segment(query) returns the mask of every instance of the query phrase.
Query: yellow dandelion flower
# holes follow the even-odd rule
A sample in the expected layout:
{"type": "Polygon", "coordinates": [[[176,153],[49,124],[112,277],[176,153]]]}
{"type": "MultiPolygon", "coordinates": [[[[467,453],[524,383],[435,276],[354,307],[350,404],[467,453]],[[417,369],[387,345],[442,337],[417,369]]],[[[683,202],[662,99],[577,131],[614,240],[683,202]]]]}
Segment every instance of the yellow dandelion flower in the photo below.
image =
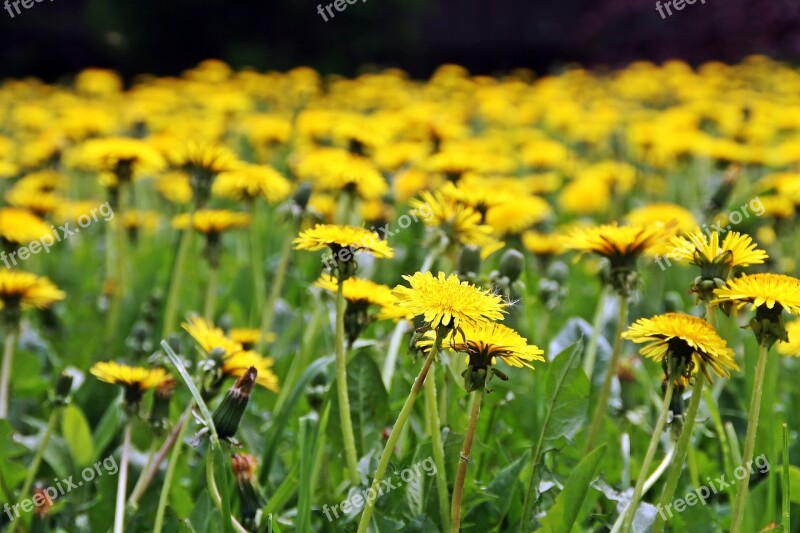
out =
{"type": "Polygon", "coordinates": [[[291,193],[291,183],[276,170],[269,166],[248,164],[219,174],[212,187],[212,194],[219,197],[241,200],[252,200],[256,198],[262,198],[271,204],[276,204],[286,199],[291,193]]]}
{"type": "Polygon", "coordinates": [[[492,248],[496,251],[498,242],[493,236],[493,227],[481,223],[482,218],[479,212],[468,206],[450,201],[439,192],[435,193],[424,191],[419,199],[411,200],[410,205],[418,211],[432,214],[423,220],[427,226],[441,229],[453,245],[471,245],[480,248],[492,248]]]}
{"type": "Polygon", "coordinates": [[[303,156],[294,166],[294,172],[301,181],[310,181],[321,190],[337,192],[347,190],[354,192],[363,199],[367,200],[379,198],[387,192],[388,185],[380,172],[369,159],[339,149],[329,148],[315,150],[303,156]]]}
{"type": "MultiPolygon", "coordinates": [[[[236,342],[240,343],[245,350],[250,350],[256,346],[257,346],[261,339],[261,331],[257,328],[231,328],[228,334],[229,338],[236,342]]],[[[270,343],[276,339],[276,335],[273,331],[266,334],[265,342],[270,343]]]]}
{"type": "Polygon", "coordinates": [[[216,327],[209,321],[203,318],[196,316],[192,316],[185,322],[181,324],[183,328],[197,343],[207,355],[208,355],[217,348],[223,351],[225,356],[229,356],[234,354],[243,350],[242,345],[226,336],[222,329],[216,327]]]}
{"type": "Polygon", "coordinates": [[[686,233],[691,231],[697,226],[697,222],[694,216],[690,211],[679,205],[668,203],[652,203],[633,210],[626,215],[626,220],[630,225],[646,227],[653,225],[658,225],[665,226],[669,224],[674,235],[686,233]]]}
{"type": "Polygon", "coordinates": [[[0,211],[0,238],[8,242],[23,244],[27,244],[33,241],[39,240],[45,236],[52,236],[52,229],[40,218],[26,209],[14,208],[2,208],[0,211]]]}
{"type": "Polygon", "coordinates": [[[13,309],[25,309],[33,307],[40,309],[46,309],[56,302],[65,299],[66,294],[55,286],[48,278],[42,277],[26,272],[0,269],[0,309],[8,308],[13,309]]]}
{"type": "Polygon", "coordinates": [[[215,175],[235,168],[240,164],[235,154],[223,145],[202,141],[191,141],[183,143],[178,143],[167,149],[167,159],[174,168],[183,170],[192,173],[204,173],[215,175]]]}
{"type": "MultiPolygon", "coordinates": [[[[636,343],[645,343],[640,352],[646,357],[663,362],[668,355],[679,359],[680,368],[688,367],[689,371],[699,367],[701,362],[713,369],[716,374],[722,377],[730,377],[729,370],[738,370],[733,351],[708,322],[700,318],[680,313],[669,313],[649,318],[638,319],[621,337],[636,343]]],[[[705,377],[711,382],[712,378],[704,367],[705,377]]]]}
{"type": "Polygon", "coordinates": [[[261,356],[252,351],[241,351],[225,357],[222,362],[222,370],[225,375],[238,378],[248,372],[251,367],[256,368],[257,372],[256,384],[257,384],[277,394],[280,390],[278,378],[272,370],[274,363],[271,358],[261,356]]]}
{"type": "MultiPolygon", "coordinates": [[[[342,289],[344,298],[353,304],[374,305],[383,307],[390,306],[395,302],[395,298],[392,293],[392,289],[385,285],[379,284],[364,278],[350,277],[344,281],[342,289]]],[[[328,274],[322,274],[318,280],[314,283],[314,286],[333,293],[338,292],[338,279],[328,274]]]]}
{"type": "Polygon", "coordinates": [[[722,263],[729,269],[737,267],[745,267],[755,264],[762,264],[768,257],[765,251],[759,249],[750,236],[733,231],[728,232],[720,245],[719,233],[715,231],[709,236],[697,227],[694,232],[682,237],[671,237],[670,258],[682,261],[686,261],[697,266],[722,263]]]}
{"type": "Polygon", "coordinates": [[[139,139],[120,137],[111,137],[99,139],[91,139],[78,146],[75,152],[67,159],[70,166],[98,172],[113,173],[114,178],[109,185],[116,185],[116,180],[124,181],[152,174],[162,169],[165,163],[158,150],[148,143],[139,139]]]}
{"type": "Polygon", "coordinates": [[[492,227],[498,235],[518,234],[551,215],[552,210],[547,202],[541,198],[533,196],[521,196],[512,201],[493,206],[486,212],[486,223],[492,227]]]}
{"type": "Polygon", "coordinates": [[[715,290],[714,293],[717,299],[713,303],[724,303],[729,302],[740,309],[749,304],[754,309],[765,307],[769,309],[785,310],[791,314],[800,314],[800,280],[791,276],[768,273],[757,273],[728,280],[727,286],[715,290]]]}
{"type": "MultiPolygon", "coordinates": [[[[536,361],[545,361],[542,350],[534,345],[529,345],[527,340],[512,329],[499,323],[487,322],[476,325],[467,325],[460,331],[451,331],[443,338],[442,346],[448,346],[455,351],[469,354],[466,362],[472,366],[481,366],[476,359],[491,365],[496,364],[496,358],[499,358],[509,365],[518,368],[526,367],[533,368],[529,362],[536,361]]],[[[429,331],[416,345],[423,347],[431,347],[435,338],[435,332],[429,331]]]]}
{"type": "Polygon", "coordinates": [[[335,253],[343,249],[349,249],[354,252],[364,251],[372,254],[377,258],[390,258],[394,256],[394,252],[385,241],[381,240],[378,233],[359,227],[344,225],[319,224],[304,231],[293,241],[297,250],[316,251],[329,248],[335,253]]]}
{"type": "Polygon", "coordinates": [[[780,342],[777,347],[779,353],[785,356],[800,357],[800,320],[794,320],[786,325],[786,329],[788,336],[788,342],[780,342]]]}
{"type": "Polygon", "coordinates": [[[549,257],[559,255],[564,252],[563,239],[561,235],[553,233],[549,234],[540,233],[535,231],[526,231],[521,235],[523,245],[527,250],[536,255],[542,257],[549,257]]]}
{"type": "Polygon", "coordinates": [[[25,187],[16,186],[6,193],[6,199],[8,203],[14,206],[27,209],[39,216],[43,217],[55,211],[66,200],[61,196],[51,192],[45,192],[25,187]]]}
{"type": "Polygon", "coordinates": [[[418,272],[410,276],[404,275],[403,278],[409,283],[410,287],[400,285],[395,288],[393,293],[397,299],[397,306],[408,310],[416,316],[422,316],[431,329],[435,329],[441,326],[450,329],[458,329],[462,324],[473,325],[488,321],[501,319],[508,304],[502,301],[499,295],[486,291],[459,279],[456,275],[452,274],[447,278],[442,271],[435,277],[429,272],[422,273],[418,272]]]}
{"type": "Polygon", "coordinates": [[[189,177],[184,171],[173,171],[162,175],[155,180],[155,187],[157,191],[163,198],[172,203],[181,204],[188,204],[192,198],[192,191],[189,177]]]}
{"type": "Polygon", "coordinates": [[[95,363],[90,369],[90,373],[102,381],[113,384],[119,384],[128,387],[136,388],[140,391],[151,389],[156,387],[169,378],[169,374],[162,368],[157,368],[151,369],[140,367],[134,367],[122,364],[112,361],[95,363]]]}
{"type": "Polygon", "coordinates": [[[194,214],[186,213],[180,214],[173,218],[172,226],[178,229],[187,229],[191,218],[192,228],[201,233],[208,235],[215,235],[230,230],[243,228],[249,226],[251,222],[251,217],[249,214],[225,210],[209,209],[203,209],[195,212],[194,214]]]}
{"type": "Polygon", "coordinates": [[[612,266],[621,265],[629,265],[642,254],[652,248],[662,245],[669,236],[667,227],[620,226],[615,223],[586,228],[575,228],[565,237],[563,243],[566,248],[585,253],[594,253],[606,257],[612,262],[612,266]]]}

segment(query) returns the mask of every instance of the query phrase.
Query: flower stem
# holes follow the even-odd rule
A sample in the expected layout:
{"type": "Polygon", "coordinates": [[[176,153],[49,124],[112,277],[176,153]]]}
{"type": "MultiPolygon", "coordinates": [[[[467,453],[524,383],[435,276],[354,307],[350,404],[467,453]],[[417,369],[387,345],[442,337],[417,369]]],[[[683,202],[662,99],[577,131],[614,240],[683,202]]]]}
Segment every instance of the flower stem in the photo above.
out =
{"type": "MultiPolygon", "coordinates": [[[[622,532],[626,533],[630,532],[638,505],[642,495],[644,486],[650,466],[655,455],[669,411],[674,388],[674,382],[678,375],[680,370],[671,369],[667,378],[667,385],[658,419],[654,428],[646,454],[641,466],[640,473],[637,480],[631,500],[626,512],[622,527],[622,532]]],[[[666,356],[671,358],[669,354],[666,356]]]]}
{"type": "Polygon", "coordinates": [[[115,244],[113,286],[111,297],[111,304],[108,319],[107,340],[110,342],[115,339],[120,327],[119,320],[121,312],[121,308],[125,293],[124,266],[125,268],[125,243],[126,237],[124,223],[124,204],[125,188],[120,184],[118,195],[118,202],[115,215],[116,221],[115,228],[115,244]]]}
{"type": "Polygon", "coordinates": [[[178,422],[167,437],[159,450],[141,474],[128,500],[128,506],[134,509],[138,507],[138,501],[152,482],[156,474],[167,455],[176,441],[178,435],[186,421],[189,414],[188,410],[179,418],[178,422]]]}
{"type": "Polygon", "coordinates": [[[19,494],[19,501],[28,497],[35,478],[42,461],[44,454],[55,427],[61,408],[55,408],[51,413],[44,433],[39,444],[36,454],[28,469],[28,473],[19,494]]]}
{"type": "Polygon", "coordinates": [[[131,442],[131,433],[132,423],[128,420],[124,431],[119,473],[116,500],[114,528],[114,533],[123,533],[124,529],[125,506],[127,487],[127,476],[131,442]]]}
{"type": "Polygon", "coordinates": [[[789,438],[788,423],[782,423],[782,461],[783,465],[782,476],[782,529],[787,532],[792,531],[790,525],[790,511],[791,505],[790,482],[789,478],[790,472],[789,451],[789,438]]]}
{"type": "Polygon", "coordinates": [[[169,290],[164,312],[163,323],[163,328],[161,338],[167,338],[172,331],[175,325],[175,318],[178,302],[178,293],[183,281],[183,274],[191,243],[193,231],[193,211],[192,213],[187,228],[183,230],[180,241],[172,274],[169,285],[169,290]]]}
{"type": "Polygon", "coordinates": [[[208,322],[213,322],[216,297],[218,286],[219,270],[219,266],[210,266],[208,276],[207,287],[205,296],[204,311],[204,317],[208,322]]]}
{"type": "Polygon", "coordinates": [[[190,402],[182,419],[179,423],[180,427],[174,442],[170,456],[168,465],[159,499],[155,521],[154,529],[154,533],[161,533],[163,526],[165,512],[177,463],[180,456],[184,437],[189,424],[189,418],[194,402],[190,402]]]}
{"type": "Polygon", "coordinates": [[[447,523],[450,517],[449,498],[443,446],[441,436],[441,429],[440,419],[437,407],[436,372],[435,366],[430,372],[430,377],[424,382],[425,392],[425,406],[429,425],[428,429],[431,439],[433,460],[436,467],[436,480],[439,509],[442,522],[442,530],[446,532],[449,528],[447,523]]]}
{"type": "Polygon", "coordinates": [[[0,370],[0,419],[4,419],[8,418],[10,385],[12,370],[12,364],[17,334],[17,326],[8,327],[4,343],[2,366],[0,370]]]}
{"type": "MultiPolygon", "coordinates": [[[[762,392],[767,360],[768,349],[766,343],[762,341],[759,345],[759,351],[749,415],[744,449],[741,464],[749,465],[753,457],[760,412],[762,392]]],[[[740,481],[737,489],[732,518],[731,533],[737,533],[741,531],[749,484],[749,476],[740,481]]]]}
{"type": "Polygon", "coordinates": [[[399,351],[404,335],[408,330],[411,323],[406,320],[400,320],[396,325],[391,335],[389,347],[382,371],[382,380],[387,391],[390,392],[399,351]]]}
{"type": "Polygon", "coordinates": [[[248,231],[250,250],[250,259],[253,277],[253,303],[250,316],[254,320],[261,316],[261,307],[262,300],[265,296],[265,289],[264,284],[265,280],[264,263],[262,258],[260,237],[257,228],[259,228],[258,219],[258,205],[253,198],[247,202],[252,218],[252,224],[248,231]]]}
{"type": "Polygon", "coordinates": [[[336,380],[339,405],[340,421],[346,460],[350,480],[353,485],[358,485],[360,481],[356,448],[351,417],[348,390],[346,364],[344,321],[345,307],[345,300],[343,294],[344,279],[340,277],[337,287],[336,308],[336,380]]]}
{"type": "Polygon", "coordinates": [[[453,490],[453,497],[451,507],[451,533],[458,533],[460,529],[461,509],[463,490],[470,454],[481,406],[483,395],[482,391],[476,391],[461,452],[453,490]]]}
{"type": "Polygon", "coordinates": [[[268,298],[262,310],[260,329],[260,338],[257,351],[262,353],[266,342],[266,338],[272,326],[274,318],[277,301],[281,293],[284,282],[290,256],[293,235],[293,231],[287,231],[281,244],[279,259],[268,298]]]}
{"type": "Polygon", "coordinates": [[[602,427],[607,408],[609,398],[614,377],[616,376],[621,354],[622,342],[623,344],[622,334],[627,321],[628,298],[621,294],[619,297],[619,310],[616,337],[604,382],[597,400],[597,403],[588,434],[585,451],[587,453],[591,451],[602,427]]]}
{"type": "MultiPolygon", "coordinates": [[[[411,413],[414,405],[430,368],[441,346],[443,335],[437,331],[437,336],[427,356],[419,373],[415,379],[408,396],[392,429],[380,458],[371,487],[375,494],[377,494],[382,480],[401,432],[411,413]]],[[[365,533],[368,528],[373,510],[374,502],[368,501],[365,505],[358,527],[358,533],[365,533]]]]}
{"type": "MultiPolygon", "coordinates": [[[[678,484],[688,450],[702,396],[705,379],[703,370],[705,365],[701,362],[697,372],[693,391],[678,441],[674,457],[661,497],[658,508],[664,508],[671,502],[678,484]]],[[[663,532],[665,525],[664,515],[660,513],[656,515],[656,520],[651,533],[659,533],[663,532]]]]}
{"type": "MultiPolygon", "coordinates": [[[[209,490],[209,493],[216,507],[222,512],[223,507],[221,495],[215,479],[213,463],[213,455],[214,451],[210,446],[207,451],[206,474],[207,485],[209,490]]],[[[234,516],[230,516],[231,524],[235,533],[248,533],[247,529],[244,528],[234,516]]],[[[225,518],[223,515],[223,521],[225,518]]]]}

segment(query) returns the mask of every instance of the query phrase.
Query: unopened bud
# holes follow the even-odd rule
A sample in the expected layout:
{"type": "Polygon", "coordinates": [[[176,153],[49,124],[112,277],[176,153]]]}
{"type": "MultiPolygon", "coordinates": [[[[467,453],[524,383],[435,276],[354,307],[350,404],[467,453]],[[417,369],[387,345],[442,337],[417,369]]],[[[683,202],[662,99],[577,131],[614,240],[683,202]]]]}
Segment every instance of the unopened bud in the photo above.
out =
{"type": "Polygon", "coordinates": [[[219,439],[229,439],[235,435],[249,400],[251,392],[255,384],[257,376],[257,371],[255,367],[250,367],[242,376],[238,378],[234,384],[228,391],[222,401],[213,414],[212,419],[218,435],[219,439]]]}
{"type": "Polygon", "coordinates": [[[501,276],[507,277],[512,283],[520,278],[525,268],[525,263],[524,256],[519,251],[512,249],[508,249],[502,256],[499,269],[501,276]]]}

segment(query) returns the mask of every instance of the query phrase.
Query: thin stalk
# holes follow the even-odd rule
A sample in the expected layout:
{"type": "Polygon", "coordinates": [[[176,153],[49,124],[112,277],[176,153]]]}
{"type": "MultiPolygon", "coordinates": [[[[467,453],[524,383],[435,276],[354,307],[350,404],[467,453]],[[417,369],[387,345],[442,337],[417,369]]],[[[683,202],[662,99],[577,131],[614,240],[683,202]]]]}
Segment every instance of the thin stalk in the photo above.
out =
{"type": "Polygon", "coordinates": [[[191,245],[193,230],[193,220],[194,212],[192,211],[187,228],[183,230],[181,237],[171,278],[170,279],[168,296],[165,306],[163,321],[163,328],[161,338],[167,338],[174,328],[178,302],[178,293],[183,281],[183,276],[186,262],[191,245]]]}
{"type": "Polygon", "coordinates": [[[187,408],[187,412],[181,424],[174,442],[170,456],[168,465],[159,499],[155,521],[154,529],[154,533],[161,533],[163,526],[165,512],[177,463],[180,457],[184,436],[189,425],[188,421],[193,402],[191,402],[187,408]]]}
{"type": "Polygon", "coordinates": [[[401,343],[406,332],[411,323],[406,320],[400,320],[397,324],[391,336],[389,347],[382,371],[382,380],[386,388],[387,392],[390,392],[394,373],[401,343]]]}
{"type": "Polygon", "coordinates": [[[476,391],[474,400],[471,411],[467,429],[459,459],[458,467],[455,480],[451,508],[451,525],[450,529],[451,533],[457,533],[460,531],[461,509],[463,490],[469,458],[482,402],[483,395],[482,391],[476,391]]]}
{"type": "Polygon", "coordinates": [[[251,310],[251,318],[254,320],[261,316],[261,306],[262,300],[265,296],[265,282],[264,263],[262,258],[261,243],[257,229],[259,226],[257,219],[258,213],[257,204],[254,199],[249,199],[248,204],[252,219],[252,223],[248,231],[250,250],[250,260],[252,268],[253,280],[253,304],[251,310]]]}
{"type": "MultiPolygon", "coordinates": [[[[674,460],[671,466],[660,500],[658,508],[666,508],[672,500],[680,478],[684,461],[690,446],[694,425],[701,401],[705,379],[703,371],[704,365],[701,361],[697,374],[694,387],[677,445],[674,460]]],[[[665,526],[664,514],[658,513],[651,533],[662,533],[665,526]]]]}
{"type": "MultiPolygon", "coordinates": [[[[661,462],[651,475],[647,479],[644,485],[643,493],[647,493],[660,478],[669,467],[672,461],[676,447],[672,447],[667,452],[661,462]]],[[[625,514],[620,514],[611,529],[609,533],[619,533],[625,514]]]]}
{"type": "MultiPolygon", "coordinates": [[[[761,400],[767,359],[768,349],[765,342],[760,342],[753,390],[744,449],[741,464],[749,465],[753,457],[761,404],[761,400]]],[[[737,533],[741,531],[749,484],[749,477],[745,477],[738,484],[732,518],[731,533],[737,533]]]]}
{"type": "Polygon", "coordinates": [[[209,269],[207,287],[205,296],[204,311],[204,317],[208,322],[213,322],[217,291],[218,287],[219,267],[210,265],[209,269]]]}
{"type": "Polygon", "coordinates": [[[28,469],[28,473],[19,494],[21,500],[28,497],[35,478],[42,461],[46,449],[55,427],[61,408],[56,408],[51,413],[45,430],[36,453],[28,469]]]}
{"type": "Polygon", "coordinates": [[[621,356],[621,350],[623,341],[622,334],[626,325],[627,319],[628,298],[623,295],[619,295],[619,311],[616,335],[612,353],[603,385],[600,392],[588,435],[585,449],[586,453],[590,452],[593,448],[596,440],[601,430],[606,413],[609,398],[614,377],[616,376],[621,356]]]}
{"type": "Polygon", "coordinates": [[[788,424],[783,422],[782,429],[782,461],[783,465],[782,488],[782,529],[787,532],[791,532],[790,519],[791,498],[789,474],[790,476],[789,449],[789,437],[788,424]]]}
{"type": "Polygon", "coordinates": [[[116,208],[115,218],[117,223],[114,225],[115,243],[113,288],[111,298],[111,304],[108,319],[108,328],[106,333],[106,337],[109,342],[114,340],[119,330],[119,321],[122,303],[126,292],[125,287],[124,273],[125,261],[125,239],[126,241],[125,229],[123,221],[124,217],[124,203],[125,189],[120,183],[118,194],[118,204],[116,208]]]}
{"type": "Polygon", "coordinates": [[[356,448],[349,403],[346,364],[344,321],[345,307],[345,300],[343,294],[344,279],[340,278],[337,285],[336,309],[336,382],[339,405],[340,421],[346,460],[350,480],[353,485],[360,484],[360,479],[356,448]]]}
{"type": "Polygon", "coordinates": [[[10,383],[13,365],[12,365],[17,334],[17,326],[8,328],[4,344],[2,367],[0,370],[0,419],[4,419],[8,418],[9,404],[10,383]]]}
{"type": "Polygon", "coordinates": [[[281,244],[279,259],[268,298],[262,310],[260,329],[260,337],[257,352],[262,353],[265,346],[267,336],[272,326],[274,318],[277,301],[282,291],[290,256],[292,241],[294,236],[292,231],[287,231],[281,244]]]}
{"type": "MultiPolygon", "coordinates": [[[[392,455],[395,446],[405,424],[410,416],[417,398],[430,368],[441,346],[443,335],[437,331],[437,336],[434,343],[427,356],[419,373],[413,383],[409,394],[392,429],[380,458],[371,487],[376,495],[392,455]]],[[[368,528],[373,510],[374,502],[368,501],[365,505],[358,527],[358,533],[365,533],[368,528]]]]}
{"type": "Polygon", "coordinates": [[[630,532],[638,505],[642,495],[647,473],[657,450],[662,432],[670,409],[670,403],[672,398],[674,387],[674,382],[678,374],[675,370],[669,372],[666,390],[657,421],[653,431],[647,451],[641,467],[631,500],[626,512],[622,527],[623,533],[630,532]]]}
{"type": "Polygon", "coordinates": [[[132,423],[128,420],[124,432],[117,489],[115,514],[114,529],[114,533],[123,533],[124,529],[125,507],[127,487],[127,476],[131,442],[131,435],[132,423]]]}
{"type": "Polygon", "coordinates": [[[128,506],[134,509],[138,507],[138,501],[152,482],[161,465],[177,439],[178,435],[182,430],[183,426],[186,422],[187,418],[190,414],[190,409],[187,409],[181,416],[175,426],[167,437],[159,450],[154,456],[153,460],[149,462],[147,467],[143,470],[128,500],[128,506]]]}
{"type": "Polygon", "coordinates": [[[591,383],[593,374],[599,342],[600,333],[602,328],[602,321],[605,302],[609,291],[604,285],[599,296],[592,324],[592,334],[589,340],[586,351],[583,368],[591,383]]]}
{"type": "Polygon", "coordinates": [[[435,367],[431,370],[429,378],[424,382],[425,392],[424,397],[428,423],[428,431],[431,437],[432,451],[433,460],[436,467],[436,480],[438,500],[443,532],[449,530],[448,521],[450,517],[449,498],[443,446],[441,436],[441,426],[437,405],[436,372],[435,367]]]}

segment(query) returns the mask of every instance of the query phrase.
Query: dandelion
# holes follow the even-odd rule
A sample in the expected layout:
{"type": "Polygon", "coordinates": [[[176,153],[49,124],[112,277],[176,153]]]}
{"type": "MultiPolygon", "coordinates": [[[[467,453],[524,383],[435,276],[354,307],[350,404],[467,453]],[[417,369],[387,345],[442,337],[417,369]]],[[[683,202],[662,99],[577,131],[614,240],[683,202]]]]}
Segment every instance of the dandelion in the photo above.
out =
{"type": "Polygon", "coordinates": [[[777,350],[781,355],[793,357],[800,357],[800,320],[795,320],[786,325],[786,329],[788,341],[783,341],[778,344],[777,350]]]}
{"type": "MultiPolygon", "coordinates": [[[[428,413],[435,409],[435,390],[432,379],[426,381],[429,370],[448,333],[457,333],[467,327],[477,327],[493,320],[501,319],[508,305],[497,295],[460,280],[454,274],[447,278],[442,271],[435,278],[430,272],[418,273],[403,277],[411,287],[397,286],[394,291],[398,306],[424,319],[425,327],[435,332],[434,339],[419,373],[395,423],[380,458],[371,488],[377,492],[388,465],[392,452],[422,387],[426,383],[426,397],[430,398],[428,413]]],[[[372,505],[364,508],[357,531],[364,533],[370,521],[372,505]]],[[[442,484],[440,476],[439,487],[440,511],[447,511],[446,495],[447,491],[446,483],[442,484]]],[[[438,433],[438,415],[430,419],[436,421],[432,437],[436,440],[438,433]]],[[[433,442],[433,451],[441,450],[441,443],[433,442]]],[[[443,470],[437,466],[437,475],[445,476],[443,470]]],[[[434,461],[443,465],[443,460],[438,461],[435,456],[434,461]]],[[[442,515],[449,518],[450,512],[442,515]]]]}
{"type": "MultiPolygon", "coordinates": [[[[100,380],[108,383],[122,385],[124,392],[124,402],[126,410],[129,414],[135,413],[143,394],[147,390],[158,387],[170,378],[166,371],[160,367],[152,369],[140,367],[133,367],[111,361],[95,363],[89,372],[100,380]]],[[[131,442],[132,418],[129,418],[125,425],[119,471],[116,502],[114,528],[114,533],[122,533],[124,525],[128,466],[131,442]]]]}
{"type": "MultiPolygon", "coordinates": [[[[491,392],[487,387],[493,374],[505,381],[509,377],[494,367],[498,358],[510,366],[520,368],[533,368],[529,362],[544,361],[542,350],[530,344],[515,331],[501,324],[493,323],[483,323],[477,326],[467,326],[460,331],[451,330],[442,340],[442,344],[448,346],[455,351],[467,354],[467,368],[463,373],[465,388],[468,393],[475,391],[470,415],[456,475],[451,506],[451,531],[456,532],[460,531],[462,494],[467,467],[484,392],[491,392]]],[[[418,342],[418,346],[429,349],[433,349],[436,335],[430,331],[424,339],[418,342]]]]}
{"type": "MultiPolygon", "coordinates": [[[[718,376],[729,377],[729,370],[738,370],[733,351],[706,320],[688,315],[676,313],[670,313],[649,318],[643,318],[633,323],[622,336],[634,342],[644,344],[640,353],[648,358],[661,362],[664,371],[665,391],[660,413],[653,431],[650,441],[630,503],[624,515],[623,531],[629,531],[659,442],[669,412],[676,381],[687,380],[696,373],[696,390],[701,386],[703,377],[712,383],[712,379],[706,367],[710,367],[718,376]]],[[[692,405],[690,409],[692,418],[696,413],[697,405],[692,405]]],[[[699,391],[696,395],[695,402],[699,403],[699,391]]],[[[688,445],[688,438],[682,443],[684,447],[688,445]]]]}
{"type": "MultiPolygon", "coordinates": [[[[739,309],[749,307],[755,310],[755,317],[751,319],[750,326],[759,343],[759,353],[756,368],[743,456],[744,465],[749,463],[753,457],[760,410],[763,385],[769,348],[777,341],[789,342],[788,334],[783,319],[783,310],[792,315],[800,314],[800,280],[790,276],[768,273],[762,273],[742,276],[728,281],[727,285],[714,291],[716,298],[712,303],[721,305],[724,311],[729,305],[739,309]]],[[[741,481],[737,489],[731,531],[737,533],[741,530],[744,510],[747,497],[749,482],[749,478],[741,481]]]]}
{"type": "Polygon", "coordinates": [[[5,331],[5,336],[2,366],[0,370],[0,420],[6,419],[8,415],[10,386],[12,371],[12,364],[22,311],[31,308],[48,309],[55,303],[64,299],[67,295],[55,286],[49,279],[25,272],[0,269],[0,312],[2,316],[2,325],[5,331]]]}

